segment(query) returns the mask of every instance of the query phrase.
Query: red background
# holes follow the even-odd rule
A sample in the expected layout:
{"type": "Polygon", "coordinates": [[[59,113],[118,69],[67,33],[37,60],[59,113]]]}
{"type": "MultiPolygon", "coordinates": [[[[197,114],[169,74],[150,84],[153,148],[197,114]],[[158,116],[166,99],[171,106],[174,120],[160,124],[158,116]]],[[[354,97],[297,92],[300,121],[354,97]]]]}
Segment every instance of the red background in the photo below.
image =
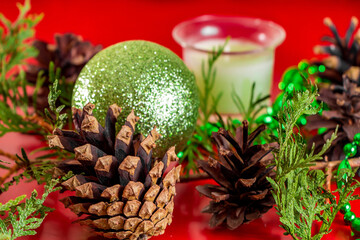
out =
{"type": "MultiPolygon", "coordinates": [[[[274,92],[276,92],[277,84],[282,74],[287,67],[297,64],[301,59],[309,59],[313,57],[312,47],[320,42],[320,38],[325,34],[329,34],[329,30],[323,25],[323,18],[329,16],[338,27],[342,35],[347,29],[351,16],[359,17],[360,1],[352,0],[341,1],[331,0],[304,1],[268,0],[255,0],[251,1],[235,0],[103,0],[32,0],[32,13],[46,13],[44,18],[37,28],[36,37],[43,40],[53,41],[53,33],[60,33],[71,32],[81,35],[95,44],[100,44],[105,47],[124,40],[142,39],[156,42],[169,48],[181,57],[181,49],[171,37],[172,28],[181,21],[205,14],[236,15],[258,17],[271,20],[283,26],[287,33],[286,41],[277,49],[275,64],[274,81],[274,92]]],[[[200,210],[206,203],[205,198],[200,198],[194,188],[197,183],[179,184],[175,207],[173,224],[168,227],[164,235],[156,239],[192,239],[196,240],[215,239],[222,237],[226,239],[286,239],[282,235],[282,229],[278,227],[279,223],[274,210],[249,225],[245,225],[233,232],[222,229],[211,230],[206,226],[209,216],[201,214],[200,210]]],[[[57,202],[58,194],[53,194],[46,204],[58,209],[49,215],[37,236],[24,239],[55,240],[79,240],[86,239],[87,232],[82,230],[76,225],[70,224],[74,217],[57,202]]],[[[39,146],[39,140],[32,137],[15,134],[9,134],[0,139],[1,148],[11,152],[20,152],[21,147],[30,150],[39,146]]],[[[343,226],[340,216],[335,222],[334,231],[323,239],[349,239],[350,228],[343,226]]],[[[11,198],[24,193],[29,194],[36,185],[22,183],[20,187],[14,188],[5,195],[0,195],[0,202],[4,202],[11,198]]],[[[16,18],[18,12],[14,0],[0,0],[0,11],[12,20],[16,18]]],[[[355,207],[360,210],[360,202],[355,207]]]]}
{"type": "MultiPolygon", "coordinates": [[[[184,20],[205,14],[236,15],[262,18],[274,21],[285,28],[287,35],[285,42],[278,48],[275,63],[275,82],[277,82],[286,68],[297,63],[303,59],[313,58],[313,46],[320,43],[320,37],[331,32],[323,25],[323,17],[331,17],[343,35],[346,31],[352,15],[359,17],[360,1],[352,0],[315,0],[290,1],[284,0],[254,0],[250,1],[238,0],[110,0],[32,0],[32,13],[45,13],[44,20],[37,26],[36,38],[48,41],[53,41],[53,33],[60,33],[71,32],[81,35],[95,44],[100,44],[106,47],[121,41],[139,39],[153,41],[169,48],[181,57],[181,47],[172,39],[171,32],[174,26],[184,20]]],[[[18,0],[0,0],[0,11],[11,19],[15,19],[18,12],[15,4],[18,0]]]]}

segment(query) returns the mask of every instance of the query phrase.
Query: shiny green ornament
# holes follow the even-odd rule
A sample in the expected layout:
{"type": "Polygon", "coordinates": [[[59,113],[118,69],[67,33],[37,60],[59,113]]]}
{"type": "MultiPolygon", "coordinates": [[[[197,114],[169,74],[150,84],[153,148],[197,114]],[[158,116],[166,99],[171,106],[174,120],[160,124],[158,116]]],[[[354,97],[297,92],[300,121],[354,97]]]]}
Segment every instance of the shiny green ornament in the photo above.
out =
{"type": "Polygon", "coordinates": [[[100,123],[104,124],[106,112],[110,104],[117,103],[123,110],[118,120],[121,124],[133,108],[136,115],[140,117],[139,123],[136,130],[146,136],[149,131],[155,126],[162,137],[157,143],[155,156],[162,156],[168,148],[176,144],[178,150],[182,148],[193,133],[198,115],[199,99],[194,76],[179,57],[167,48],[151,42],[143,41],[126,41],[111,46],[96,54],[83,68],[74,87],[72,103],[74,107],[81,108],[89,102],[94,103],[96,108],[93,113],[100,123]]]}

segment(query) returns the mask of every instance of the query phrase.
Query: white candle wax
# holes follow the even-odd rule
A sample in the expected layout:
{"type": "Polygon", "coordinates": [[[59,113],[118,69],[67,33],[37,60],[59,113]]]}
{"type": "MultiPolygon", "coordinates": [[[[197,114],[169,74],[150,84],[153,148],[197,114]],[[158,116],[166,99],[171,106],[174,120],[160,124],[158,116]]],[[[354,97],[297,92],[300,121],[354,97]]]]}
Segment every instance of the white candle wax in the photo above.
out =
{"type": "MultiPolygon", "coordinates": [[[[214,87],[211,94],[216,97],[219,93],[223,93],[218,106],[217,111],[222,114],[238,114],[239,112],[232,98],[232,91],[235,91],[241,99],[246,107],[248,106],[251,92],[251,87],[254,82],[256,83],[255,93],[255,97],[260,93],[264,96],[270,93],[273,72],[274,56],[274,49],[262,49],[258,44],[244,40],[235,39],[231,39],[227,44],[225,48],[225,52],[217,61],[215,65],[216,69],[216,78],[214,87]],[[254,51],[250,53],[240,53],[238,52],[254,51]],[[257,48],[261,50],[256,52],[257,48]],[[235,53],[233,54],[226,54],[228,53],[235,53]]],[[[204,85],[201,70],[202,61],[205,61],[205,66],[207,66],[208,53],[188,48],[183,48],[183,58],[185,63],[194,73],[196,77],[198,86],[202,92],[204,85]]],[[[195,48],[207,51],[211,51],[215,47],[221,46],[225,43],[224,39],[210,39],[197,42],[194,46],[195,48]]]]}

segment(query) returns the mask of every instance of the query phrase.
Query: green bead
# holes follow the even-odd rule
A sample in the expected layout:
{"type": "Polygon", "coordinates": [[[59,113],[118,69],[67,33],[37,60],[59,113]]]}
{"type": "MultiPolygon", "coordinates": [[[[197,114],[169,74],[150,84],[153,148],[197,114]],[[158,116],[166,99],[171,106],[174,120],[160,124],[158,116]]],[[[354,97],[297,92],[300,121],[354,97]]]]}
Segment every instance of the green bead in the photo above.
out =
{"type": "Polygon", "coordinates": [[[351,223],[351,229],[355,234],[356,235],[358,236],[360,232],[360,218],[356,217],[351,223]]]}
{"type": "Polygon", "coordinates": [[[300,124],[302,125],[306,125],[307,121],[305,117],[303,116],[301,116],[300,119],[300,124]]]}
{"type": "Polygon", "coordinates": [[[355,134],[354,139],[354,143],[358,145],[360,145],[360,133],[356,133],[358,134],[355,134]]]}
{"type": "MultiPolygon", "coordinates": [[[[341,168],[342,169],[350,169],[351,171],[351,167],[347,158],[347,156],[339,165],[338,167],[337,174],[339,176],[341,168]]],[[[337,184],[337,186],[340,190],[343,187],[344,183],[342,181],[338,181],[337,184]]],[[[341,177],[346,180],[347,180],[347,176],[345,173],[344,176],[341,177]]]]}
{"type": "Polygon", "coordinates": [[[272,107],[267,107],[267,112],[269,115],[273,115],[274,113],[274,111],[272,107]]]}
{"type": "Polygon", "coordinates": [[[350,225],[352,221],[356,218],[356,215],[351,211],[347,211],[349,212],[346,212],[344,216],[344,220],[346,225],[350,225]]]}
{"type": "Polygon", "coordinates": [[[271,116],[267,116],[266,118],[265,116],[264,123],[269,124],[272,122],[273,118],[271,116]]]}
{"type": "Polygon", "coordinates": [[[343,150],[345,155],[347,155],[351,157],[355,156],[357,152],[357,147],[350,143],[349,143],[345,145],[343,150]]]}
{"type": "Polygon", "coordinates": [[[309,74],[315,74],[317,71],[317,67],[316,66],[312,66],[308,68],[308,70],[309,74]]]}
{"type": "Polygon", "coordinates": [[[351,211],[351,207],[350,203],[348,203],[344,204],[340,209],[340,211],[343,215],[344,214],[348,212],[351,211]]]}
{"type": "Polygon", "coordinates": [[[283,82],[281,82],[278,84],[278,88],[281,90],[285,90],[284,89],[286,86],[287,85],[283,82]]]}
{"type": "Polygon", "coordinates": [[[326,69],[327,68],[323,65],[320,65],[318,68],[319,73],[320,72],[324,72],[326,69]]]}
{"type": "Polygon", "coordinates": [[[289,92],[293,92],[295,85],[292,83],[291,83],[287,86],[286,91],[286,92],[291,93],[289,92]]]}
{"type": "Polygon", "coordinates": [[[298,68],[301,70],[305,70],[309,65],[309,63],[303,60],[304,61],[300,61],[298,65],[298,68]]]}
{"type": "Polygon", "coordinates": [[[184,154],[185,153],[181,151],[181,153],[180,151],[177,155],[178,158],[182,158],[184,154]]]}
{"type": "Polygon", "coordinates": [[[323,127],[318,129],[318,134],[320,135],[326,132],[327,130],[327,128],[323,127]]]}

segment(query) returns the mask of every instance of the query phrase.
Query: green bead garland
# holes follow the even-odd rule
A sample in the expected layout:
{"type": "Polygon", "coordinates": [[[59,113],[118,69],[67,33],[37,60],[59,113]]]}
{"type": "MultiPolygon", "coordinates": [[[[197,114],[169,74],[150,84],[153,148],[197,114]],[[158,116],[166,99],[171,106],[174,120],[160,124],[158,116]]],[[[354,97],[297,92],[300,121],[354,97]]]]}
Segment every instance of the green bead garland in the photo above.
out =
{"type": "MultiPolygon", "coordinates": [[[[349,164],[348,158],[351,157],[355,156],[357,153],[357,148],[360,144],[360,133],[356,133],[354,137],[354,141],[345,145],[343,150],[345,155],[345,158],[339,165],[337,173],[338,177],[340,174],[340,170],[343,169],[351,169],[350,162],[349,164]]],[[[360,218],[357,218],[355,214],[351,211],[351,207],[350,203],[347,203],[341,207],[340,212],[345,215],[344,216],[344,221],[346,225],[350,225],[352,231],[356,236],[360,236],[360,218]]],[[[345,184],[341,180],[337,182],[337,187],[340,188],[345,184]]],[[[345,175],[341,177],[347,181],[347,177],[345,173],[345,175]]]]}

